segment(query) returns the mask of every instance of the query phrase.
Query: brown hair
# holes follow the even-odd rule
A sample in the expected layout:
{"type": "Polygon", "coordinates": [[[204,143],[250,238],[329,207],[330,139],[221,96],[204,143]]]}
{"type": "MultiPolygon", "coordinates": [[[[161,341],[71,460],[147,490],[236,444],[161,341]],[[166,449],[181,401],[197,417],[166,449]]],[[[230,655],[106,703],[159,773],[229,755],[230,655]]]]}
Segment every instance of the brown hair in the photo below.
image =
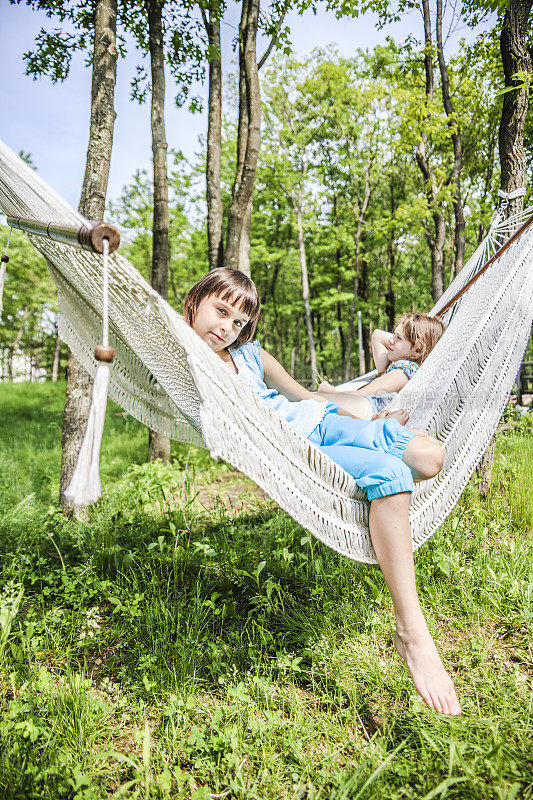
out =
{"type": "Polygon", "coordinates": [[[401,329],[401,333],[413,348],[413,352],[408,358],[419,365],[424,361],[440,339],[445,329],[445,325],[438,318],[423,314],[413,312],[404,314],[397,321],[396,327],[401,329]]]}
{"type": "Polygon", "coordinates": [[[184,319],[192,327],[200,304],[204,298],[214,295],[233,305],[239,305],[240,310],[249,317],[249,321],[245,325],[231,346],[237,347],[251,340],[254,335],[260,311],[260,301],[257,289],[252,280],[239,270],[225,267],[221,267],[210,271],[189,290],[184,302],[184,319]]]}

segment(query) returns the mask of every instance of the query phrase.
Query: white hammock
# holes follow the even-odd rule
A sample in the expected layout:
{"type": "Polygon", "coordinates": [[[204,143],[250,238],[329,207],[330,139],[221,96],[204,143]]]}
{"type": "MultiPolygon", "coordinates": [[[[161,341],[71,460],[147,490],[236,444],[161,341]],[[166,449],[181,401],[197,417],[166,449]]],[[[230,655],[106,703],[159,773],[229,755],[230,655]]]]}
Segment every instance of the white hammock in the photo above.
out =
{"type": "MultiPolygon", "coordinates": [[[[110,256],[110,342],[117,350],[111,373],[110,394],[117,403],[144,424],[172,438],[206,446],[214,457],[220,456],[253,479],[296,520],[327,545],[346,556],[368,563],[376,562],[368,530],[368,504],[352,477],[286,423],[228,368],[120,254],[110,256]]],[[[461,299],[440,342],[400,394],[397,403],[411,413],[409,425],[435,435],[446,448],[445,466],[436,478],[416,486],[409,510],[414,550],[429,538],[451,511],[486,448],[503,412],[528,340],[533,312],[532,225],[486,272],[461,299]]],[[[97,367],[92,354],[100,339],[102,302],[102,257],[31,235],[30,240],[46,258],[57,288],[61,313],[60,334],[86,369],[93,375],[97,367]]],[[[34,172],[0,141],[0,206],[8,216],[25,217],[76,227],[86,222],[34,172]]],[[[470,261],[441,299],[434,312],[467,282],[471,268],[470,261]]]]}

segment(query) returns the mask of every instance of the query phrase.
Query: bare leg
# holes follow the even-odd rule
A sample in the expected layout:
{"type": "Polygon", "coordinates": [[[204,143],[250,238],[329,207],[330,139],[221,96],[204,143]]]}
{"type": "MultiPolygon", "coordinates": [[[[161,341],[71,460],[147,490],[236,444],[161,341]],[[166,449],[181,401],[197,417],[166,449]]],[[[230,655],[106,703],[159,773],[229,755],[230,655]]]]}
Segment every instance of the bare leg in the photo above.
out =
{"type": "Polygon", "coordinates": [[[419,431],[414,431],[417,435],[409,441],[404,451],[403,460],[412,471],[414,479],[419,481],[428,479],[435,476],[442,468],[444,461],[444,449],[437,440],[430,436],[419,431]]]}
{"type": "Polygon", "coordinates": [[[457,715],[462,712],[452,680],[446,671],[435,646],[419,603],[417,591],[408,514],[410,493],[401,493],[373,500],[370,507],[370,533],[378,561],[392,598],[396,619],[395,645],[399,654],[405,661],[416,689],[424,701],[430,708],[448,715],[457,715]]]}

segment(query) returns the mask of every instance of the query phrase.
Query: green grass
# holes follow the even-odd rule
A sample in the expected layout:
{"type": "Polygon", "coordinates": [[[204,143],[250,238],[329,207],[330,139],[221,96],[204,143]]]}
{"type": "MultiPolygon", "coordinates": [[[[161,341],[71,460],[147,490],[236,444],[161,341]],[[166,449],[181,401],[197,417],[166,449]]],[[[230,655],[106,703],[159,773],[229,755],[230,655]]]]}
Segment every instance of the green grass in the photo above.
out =
{"type": "Polygon", "coordinates": [[[531,543],[533,451],[530,424],[524,420],[498,438],[493,489],[484,502],[472,482],[448,521],[416,556],[421,598],[446,663],[456,682],[465,713],[453,720],[430,713],[419,700],[392,646],[393,610],[379,570],[347,561],[318,543],[285,514],[255,495],[251,484],[202,452],[175,446],[172,467],[145,464],[147,432],[113,406],[108,413],[102,458],[102,476],[106,492],[87,525],[65,520],[57,510],[62,386],[0,384],[2,423],[0,434],[0,683],[3,713],[0,722],[0,797],[87,800],[115,797],[198,799],[217,796],[263,800],[319,800],[467,798],[497,800],[533,797],[531,750],[531,543]],[[208,484],[233,489],[230,503],[207,492],[208,484]]]}

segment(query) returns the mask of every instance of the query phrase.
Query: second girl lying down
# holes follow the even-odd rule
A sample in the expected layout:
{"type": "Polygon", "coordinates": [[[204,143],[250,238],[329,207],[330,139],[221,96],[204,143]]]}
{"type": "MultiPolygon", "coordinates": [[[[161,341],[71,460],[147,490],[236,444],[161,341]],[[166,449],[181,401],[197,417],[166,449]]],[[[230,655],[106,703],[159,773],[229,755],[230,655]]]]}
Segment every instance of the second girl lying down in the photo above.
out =
{"type": "MultiPolygon", "coordinates": [[[[401,390],[434,348],[445,330],[445,326],[438,318],[419,313],[406,313],[398,320],[393,334],[380,330],[373,331],[371,342],[374,361],[378,376],[365,385],[355,390],[344,388],[338,391],[332,385],[325,381],[318,386],[318,393],[325,399],[336,403],[343,409],[359,419],[372,419],[382,414],[393,399],[395,394],[401,390]]],[[[394,417],[404,424],[408,418],[406,412],[394,412],[394,417]]]]}

